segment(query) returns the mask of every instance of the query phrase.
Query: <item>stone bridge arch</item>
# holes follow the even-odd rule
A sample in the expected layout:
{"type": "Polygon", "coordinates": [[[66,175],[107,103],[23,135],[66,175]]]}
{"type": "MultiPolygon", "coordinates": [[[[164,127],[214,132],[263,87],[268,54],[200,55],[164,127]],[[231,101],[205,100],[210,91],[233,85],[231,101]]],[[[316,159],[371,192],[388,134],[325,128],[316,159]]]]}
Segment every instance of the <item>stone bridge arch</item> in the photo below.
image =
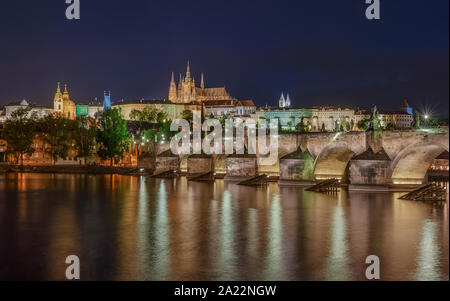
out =
{"type": "Polygon", "coordinates": [[[400,151],[394,159],[391,165],[391,177],[393,185],[419,185],[425,182],[425,177],[429,167],[435,158],[441,153],[449,150],[449,146],[435,141],[424,141],[410,145],[400,151]]]}
{"type": "Polygon", "coordinates": [[[347,167],[351,159],[356,153],[347,143],[343,142],[336,142],[326,146],[320,153],[317,157],[315,161],[314,170],[314,175],[316,180],[320,180],[332,178],[343,179],[345,176],[347,167]]]}

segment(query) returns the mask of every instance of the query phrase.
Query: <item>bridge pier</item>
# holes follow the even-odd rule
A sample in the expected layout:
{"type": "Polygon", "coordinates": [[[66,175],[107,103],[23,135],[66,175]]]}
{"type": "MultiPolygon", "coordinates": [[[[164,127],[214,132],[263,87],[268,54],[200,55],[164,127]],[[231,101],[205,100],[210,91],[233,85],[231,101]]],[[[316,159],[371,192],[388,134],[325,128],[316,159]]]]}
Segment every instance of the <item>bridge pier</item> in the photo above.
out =
{"type": "Polygon", "coordinates": [[[391,183],[390,174],[391,160],[382,147],[378,152],[374,152],[370,146],[367,151],[351,159],[349,165],[349,182],[350,180],[349,190],[376,190],[385,191],[389,190],[391,183]]]}
{"type": "Polygon", "coordinates": [[[212,155],[200,154],[198,155],[192,155],[187,158],[187,177],[189,178],[194,177],[212,172],[214,172],[214,164],[212,155]]]}
{"type": "Polygon", "coordinates": [[[240,155],[234,154],[236,155],[231,155],[227,157],[226,164],[226,175],[225,180],[232,181],[241,181],[245,179],[251,178],[256,176],[258,172],[257,158],[256,155],[252,155],[246,154],[240,155]]]}
{"type": "Polygon", "coordinates": [[[304,153],[300,147],[298,150],[285,156],[280,159],[280,172],[279,185],[311,185],[314,181],[314,159],[307,149],[304,153]]]}
{"type": "Polygon", "coordinates": [[[172,153],[170,149],[160,154],[156,157],[154,174],[160,174],[169,171],[177,171],[178,173],[180,166],[180,160],[179,156],[172,153]]]}

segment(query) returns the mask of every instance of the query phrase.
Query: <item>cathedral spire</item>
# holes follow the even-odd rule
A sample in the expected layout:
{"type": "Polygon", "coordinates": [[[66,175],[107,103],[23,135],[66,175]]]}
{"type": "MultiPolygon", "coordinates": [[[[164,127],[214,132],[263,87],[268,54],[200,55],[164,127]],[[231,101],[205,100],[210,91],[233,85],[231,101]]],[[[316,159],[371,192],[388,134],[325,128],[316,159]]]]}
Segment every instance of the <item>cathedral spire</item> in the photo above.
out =
{"type": "Polygon", "coordinates": [[[204,75],[202,71],[201,76],[201,89],[205,89],[205,86],[204,75]]]}
{"type": "Polygon", "coordinates": [[[190,64],[189,59],[187,63],[187,68],[186,77],[188,80],[191,76],[190,75],[190,64]]]}
{"type": "Polygon", "coordinates": [[[282,94],[279,100],[279,106],[280,108],[284,108],[286,105],[286,101],[284,97],[284,92],[282,92],[282,94]]]}
{"type": "Polygon", "coordinates": [[[291,107],[291,102],[290,97],[288,92],[287,97],[285,103],[285,107],[291,107]]]}
{"type": "Polygon", "coordinates": [[[168,97],[169,101],[174,102],[176,102],[177,98],[177,86],[175,82],[174,75],[174,73],[172,72],[170,85],[169,88],[169,93],[168,97]]]}
{"type": "Polygon", "coordinates": [[[180,72],[179,80],[178,84],[177,89],[180,90],[182,89],[182,85],[183,81],[182,75],[180,72]]]}
{"type": "Polygon", "coordinates": [[[59,81],[57,84],[57,90],[55,94],[54,101],[55,102],[59,101],[61,100],[63,96],[61,92],[60,83],[59,81]]]}
{"type": "Polygon", "coordinates": [[[64,87],[63,99],[65,100],[69,100],[69,95],[67,87],[67,84],[65,84],[64,87]]]}

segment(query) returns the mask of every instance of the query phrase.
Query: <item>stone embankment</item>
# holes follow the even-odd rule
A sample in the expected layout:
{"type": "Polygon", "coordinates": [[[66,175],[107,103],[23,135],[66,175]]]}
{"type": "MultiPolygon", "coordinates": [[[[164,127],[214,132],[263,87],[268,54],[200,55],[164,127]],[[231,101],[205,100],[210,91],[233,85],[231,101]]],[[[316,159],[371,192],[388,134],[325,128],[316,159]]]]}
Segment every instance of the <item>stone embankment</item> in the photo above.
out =
{"type": "Polygon", "coordinates": [[[110,174],[133,175],[146,175],[153,174],[153,170],[143,169],[145,168],[127,167],[115,167],[95,165],[71,165],[67,166],[63,165],[45,166],[23,166],[0,164],[0,174],[3,173],[50,173],[73,174],[110,174]]]}

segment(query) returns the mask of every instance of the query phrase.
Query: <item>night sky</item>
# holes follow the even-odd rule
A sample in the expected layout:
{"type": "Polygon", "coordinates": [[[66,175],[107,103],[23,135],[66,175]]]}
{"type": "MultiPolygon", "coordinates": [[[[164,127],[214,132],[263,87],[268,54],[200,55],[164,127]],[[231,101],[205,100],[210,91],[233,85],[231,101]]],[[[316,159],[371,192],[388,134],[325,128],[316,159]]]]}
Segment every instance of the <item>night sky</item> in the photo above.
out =
{"type": "Polygon", "coordinates": [[[102,100],[103,90],[111,90],[113,101],[121,99],[167,99],[171,71],[175,72],[177,80],[180,72],[185,72],[186,61],[190,59],[192,72],[199,83],[201,71],[205,73],[207,87],[226,86],[231,95],[239,99],[253,99],[257,105],[275,105],[282,91],[290,93],[294,106],[331,105],[359,106],[366,109],[374,104],[386,109],[397,109],[405,98],[414,108],[432,110],[437,114],[448,116],[449,98],[449,0],[420,1],[404,0],[381,0],[381,21],[370,21],[365,18],[365,0],[295,0],[291,1],[193,0],[81,0],[81,20],[70,21],[65,18],[66,5],[64,0],[9,0],[0,3],[0,105],[24,99],[37,103],[51,105],[57,82],[68,83],[72,99],[76,102],[88,102],[97,97],[102,100]]]}

